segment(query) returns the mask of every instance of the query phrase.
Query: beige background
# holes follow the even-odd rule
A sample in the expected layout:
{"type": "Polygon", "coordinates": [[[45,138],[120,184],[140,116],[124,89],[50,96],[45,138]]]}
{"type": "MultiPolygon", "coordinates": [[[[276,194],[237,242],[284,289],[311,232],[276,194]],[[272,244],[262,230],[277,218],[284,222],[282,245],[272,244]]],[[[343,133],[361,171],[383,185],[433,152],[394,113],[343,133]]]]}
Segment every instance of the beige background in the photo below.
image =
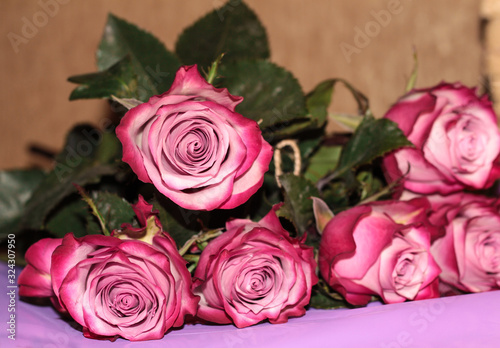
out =
{"type": "MultiPolygon", "coordinates": [[[[376,29],[374,13],[379,13],[398,0],[246,0],[247,4],[256,12],[267,29],[272,51],[271,60],[293,72],[307,92],[325,78],[342,77],[350,81],[370,98],[374,112],[379,116],[402,94],[413,64],[412,51],[416,48],[420,65],[417,86],[423,87],[435,84],[441,81],[461,81],[467,85],[480,85],[482,81],[482,48],[480,42],[480,2],[472,0],[399,0],[398,12],[376,29]],[[367,46],[352,54],[349,63],[339,47],[343,44],[354,45],[356,31],[368,29],[372,35],[367,46]]],[[[68,101],[68,97],[74,86],[66,81],[67,76],[95,71],[94,56],[106,19],[107,13],[111,12],[151,32],[172,49],[179,33],[199,17],[222,4],[223,0],[144,0],[140,1],[124,0],[59,0],[62,4],[51,7],[49,15],[43,15],[42,3],[53,3],[57,0],[24,1],[14,0],[0,0],[0,106],[0,124],[2,132],[0,139],[0,169],[41,164],[39,157],[28,152],[28,147],[34,143],[53,150],[61,149],[66,132],[77,122],[89,121],[97,125],[107,112],[107,103],[102,100],[68,101]],[[9,38],[15,35],[23,36],[22,29],[26,22],[37,22],[40,26],[35,33],[14,48],[9,38]]],[[[353,107],[345,91],[339,91],[334,101],[334,111],[348,111],[353,107]]]]}

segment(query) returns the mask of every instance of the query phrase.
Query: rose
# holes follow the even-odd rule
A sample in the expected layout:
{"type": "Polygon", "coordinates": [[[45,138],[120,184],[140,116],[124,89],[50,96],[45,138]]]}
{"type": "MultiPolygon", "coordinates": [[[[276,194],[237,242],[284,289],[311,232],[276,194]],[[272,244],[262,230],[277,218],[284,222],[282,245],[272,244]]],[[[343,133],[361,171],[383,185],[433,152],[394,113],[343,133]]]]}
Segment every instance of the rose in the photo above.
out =
{"type": "Polygon", "coordinates": [[[162,338],[167,330],[173,327],[183,326],[185,315],[195,315],[199,298],[193,295],[191,289],[191,276],[186,267],[186,263],[178,252],[174,242],[163,230],[151,206],[140,197],[138,203],[133,206],[142,227],[133,227],[129,224],[124,224],[121,230],[113,231],[113,236],[89,235],[76,239],[72,234],[68,234],[62,239],[53,240],[49,239],[42,240],[31,246],[27,253],[29,264],[22,272],[19,278],[20,292],[21,296],[55,297],[57,306],[65,311],[77,322],[82,325],[85,336],[92,338],[113,339],[119,336],[134,341],[162,338]]]}
{"type": "Polygon", "coordinates": [[[32,245],[27,251],[25,255],[25,259],[27,264],[20,274],[18,280],[19,290],[20,296],[31,297],[50,298],[55,308],[61,312],[65,312],[64,308],[61,307],[52,287],[51,278],[51,256],[54,251],[62,242],[62,238],[44,238],[32,245]]]}
{"type": "MultiPolygon", "coordinates": [[[[46,281],[38,288],[28,278],[33,274],[32,270],[48,264],[47,257],[34,260],[33,266],[24,270],[19,277],[20,295],[44,297],[55,296],[58,307],[68,312],[71,317],[83,327],[83,331],[86,337],[112,340],[119,336],[134,341],[162,338],[169,328],[183,326],[185,314],[195,315],[198,299],[191,292],[191,279],[184,262],[170,239],[164,236],[154,236],[152,245],[136,240],[122,240],[114,237],[98,235],[88,235],[77,239],[71,234],[67,234],[51,255],[51,267],[50,276],[53,292],[48,291],[46,281]]],[[[43,240],[34,244],[26,253],[33,255],[47,243],[43,240]]],[[[36,280],[44,278],[40,275],[36,280]]]]}
{"type": "Polygon", "coordinates": [[[134,341],[162,338],[169,328],[183,326],[185,314],[195,315],[198,299],[190,293],[191,280],[184,261],[169,238],[154,236],[152,246],[141,241],[129,240],[123,241],[118,238],[98,235],[89,235],[79,239],[68,233],[63,239],[61,246],[57,247],[52,256],[52,281],[54,290],[62,305],[76,322],[82,325],[87,337],[96,338],[106,337],[111,338],[119,336],[134,341]]]}
{"type": "Polygon", "coordinates": [[[194,277],[193,292],[201,297],[197,316],[206,321],[224,324],[233,322],[239,328],[247,327],[267,319],[272,323],[286,323],[288,318],[305,315],[305,306],[309,303],[312,286],[318,282],[315,273],[316,265],[312,248],[306,246],[302,240],[291,238],[286,230],[282,227],[276,214],[277,205],[258,223],[242,219],[229,221],[226,225],[227,231],[209,243],[202,253],[194,277]]]}
{"type": "Polygon", "coordinates": [[[258,123],[234,112],[235,107],[244,98],[232,96],[226,89],[216,89],[201,77],[195,65],[179,68],[174,82],[169,91],[129,110],[115,131],[123,146],[123,160],[129,164],[140,180],[153,184],[163,194],[182,207],[195,210],[231,209],[247,201],[261,186],[272,156],[272,147],[262,138],[258,123]]]}
{"type": "Polygon", "coordinates": [[[436,210],[435,215],[442,218],[435,221],[444,221],[446,234],[431,245],[431,252],[442,271],[440,279],[444,282],[460,290],[468,292],[476,292],[487,291],[500,288],[500,215],[498,211],[498,201],[483,196],[468,194],[458,194],[440,198],[432,203],[436,210]]]}
{"type": "Polygon", "coordinates": [[[328,221],[323,229],[319,250],[319,266],[322,276],[331,287],[344,296],[347,301],[354,305],[366,305],[370,300],[372,295],[379,295],[385,303],[395,303],[411,300],[438,297],[437,278],[440,271],[429,251],[431,235],[438,233],[437,229],[430,224],[426,217],[429,206],[427,199],[421,198],[407,202],[397,201],[378,202],[358,206],[339,213],[328,221]]]}
{"type": "Polygon", "coordinates": [[[392,182],[404,176],[403,185],[405,189],[418,193],[429,194],[434,193],[447,194],[467,188],[480,189],[490,186],[500,175],[500,167],[496,160],[500,151],[500,134],[497,127],[496,117],[490,101],[485,97],[477,97],[474,89],[467,88],[457,83],[453,84],[443,83],[432,88],[414,90],[398,101],[387,113],[385,117],[397,123],[409,140],[414,144],[414,148],[406,147],[395,151],[384,158],[384,171],[388,181],[392,182]]]}

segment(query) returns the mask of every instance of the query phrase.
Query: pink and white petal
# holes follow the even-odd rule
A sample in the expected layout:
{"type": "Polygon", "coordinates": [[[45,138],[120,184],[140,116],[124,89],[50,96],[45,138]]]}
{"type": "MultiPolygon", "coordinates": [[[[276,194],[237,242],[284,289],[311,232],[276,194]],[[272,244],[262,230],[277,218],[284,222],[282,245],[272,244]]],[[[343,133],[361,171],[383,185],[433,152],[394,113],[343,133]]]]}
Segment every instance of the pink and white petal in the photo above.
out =
{"type": "Polygon", "coordinates": [[[99,259],[87,259],[82,261],[77,265],[69,270],[60,287],[58,296],[60,300],[60,302],[68,312],[73,319],[83,326],[87,326],[85,321],[83,303],[85,294],[88,290],[87,276],[89,273],[90,269],[94,264],[99,262],[99,259]]]}
{"type": "Polygon", "coordinates": [[[239,168],[246,155],[246,148],[241,139],[232,128],[228,127],[225,121],[203,105],[212,103],[186,102],[176,107],[176,111],[180,111],[172,120],[163,124],[154,125],[155,129],[150,132],[149,144],[164,144],[152,149],[154,161],[153,168],[147,170],[159,170],[163,180],[170,189],[180,190],[205,186],[220,183],[225,177],[239,168]],[[177,149],[178,144],[174,142],[175,131],[181,124],[183,129],[194,122],[205,122],[217,132],[217,158],[212,168],[196,175],[188,173],[188,168],[183,168],[173,156],[177,149]]]}
{"type": "Polygon", "coordinates": [[[447,106],[442,99],[437,99],[436,104],[433,111],[421,114],[417,119],[414,125],[412,132],[407,138],[419,149],[423,149],[422,148],[429,137],[434,125],[436,121],[443,113],[443,111],[447,106]]]}
{"type": "Polygon", "coordinates": [[[455,248],[454,237],[454,228],[460,229],[461,232],[457,232],[459,236],[455,238],[466,238],[463,234],[463,227],[455,223],[454,223],[446,228],[446,234],[441,238],[434,241],[430,248],[430,251],[435,261],[441,270],[440,279],[447,283],[460,287],[459,282],[459,271],[460,273],[457,257],[464,257],[463,251],[462,249],[462,254],[457,255],[455,248]]]}
{"type": "Polygon", "coordinates": [[[258,222],[259,226],[266,228],[272,231],[277,234],[281,234],[288,237],[289,233],[284,229],[276,213],[285,203],[279,203],[274,205],[273,205],[272,209],[258,222]]]}
{"type": "MultiPolygon", "coordinates": [[[[213,103],[208,102],[197,103],[198,107],[203,106],[207,108],[196,111],[198,116],[189,117],[186,119],[191,120],[201,117],[212,123],[212,126],[217,132],[218,143],[217,152],[218,150],[216,164],[212,170],[207,171],[203,174],[208,179],[196,185],[190,186],[193,188],[216,184],[223,180],[226,176],[234,172],[239,171],[241,167],[246,160],[248,152],[246,141],[234,128],[228,125],[227,119],[216,111],[228,112],[226,108],[221,108],[213,103]]],[[[192,113],[186,112],[187,117],[192,113]]]]}
{"type": "Polygon", "coordinates": [[[364,306],[368,304],[371,300],[372,296],[361,293],[351,293],[349,292],[342,296],[344,296],[346,300],[346,301],[353,305],[358,306],[364,306]]]}
{"type": "Polygon", "coordinates": [[[231,195],[233,187],[234,174],[227,177],[219,184],[197,189],[194,189],[190,192],[179,191],[170,189],[161,182],[157,183],[153,182],[158,190],[177,204],[185,209],[198,210],[205,210],[210,211],[221,207],[221,206],[231,195]]]}
{"type": "Polygon", "coordinates": [[[496,180],[500,179],[500,163],[498,157],[492,164],[492,166],[487,180],[484,186],[486,188],[491,187],[494,183],[496,180]]]}
{"type": "Polygon", "coordinates": [[[21,273],[18,278],[19,294],[20,296],[33,297],[49,297],[54,296],[54,292],[52,288],[50,273],[40,273],[38,269],[29,264],[21,271],[21,273]]]}
{"type": "Polygon", "coordinates": [[[457,122],[460,122],[461,118],[455,114],[451,113],[442,115],[435,121],[426,143],[422,146],[422,151],[426,160],[433,165],[446,177],[450,180],[453,180],[453,168],[457,166],[454,152],[456,148],[456,144],[454,142],[454,135],[453,131],[457,122]]]}
{"type": "MultiPolygon", "coordinates": [[[[330,220],[323,232],[319,249],[319,256],[318,260],[320,271],[323,277],[330,285],[334,284],[334,266],[337,260],[341,258],[351,257],[354,253],[356,249],[356,245],[352,233],[359,221],[368,216],[372,210],[369,206],[361,205],[347,210],[340,213],[330,220]]],[[[336,274],[335,278],[339,278],[336,274]]]]}
{"type": "Polygon", "coordinates": [[[63,238],[45,238],[40,240],[31,246],[30,246],[25,255],[25,259],[27,263],[31,265],[37,270],[41,273],[50,274],[52,254],[57,247],[62,244],[63,238]]]}
{"type": "Polygon", "coordinates": [[[374,265],[383,249],[392,242],[394,234],[399,230],[400,226],[382,214],[373,213],[369,216],[359,220],[354,229],[353,236],[356,247],[354,255],[348,258],[338,260],[333,267],[338,275],[342,277],[359,280],[365,277],[367,271],[374,265]]]}
{"type": "Polygon", "coordinates": [[[476,101],[478,98],[476,94],[476,88],[468,88],[457,82],[458,83],[442,83],[432,89],[432,93],[438,97],[446,100],[448,104],[453,106],[462,105],[466,105],[473,101],[476,101]]]}
{"type": "Polygon", "coordinates": [[[425,286],[423,286],[417,295],[414,299],[415,300],[421,300],[425,299],[438,298],[440,297],[439,288],[440,283],[438,278],[435,278],[431,283],[425,286]]]}
{"type": "Polygon", "coordinates": [[[19,276],[18,281],[20,296],[37,297],[49,297],[54,295],[51,283],[51,273],[50,275],[52,253],[62,242],[62,238],[44,238],[29,247],[25,255],[25,259],[28,265],[22,270],[19,276]]]}
{"type": "Polygon", "coordinates": [[[261,151],[257,159],[253,163],[249,170],[238,177],[234,181],[232,190],[232,194],[229,199],[220,206],[221,209],[232,209],[244,203],[261,187],[264,180],[264,173],[268,171],[269,165],[273,155],[273,151],[271,146],[267,142],[263,141],[261,151]]]}
{"type": "Polygon", "coordinates": [[[210,322],[221,324],[228,324],[232,322],[231,318],[226,313],[222,303],[220,300],[219,294],[215,288],[212,279],[208,279],[203,282],[201,281],[195,281],[193,284],[193,293],[200,298],[196,316],[203,320],[210,322]]]}
{"type": "Polygon", "coordinates": [[[121,240],[117,238],[99,235],[88,235],[81,238],[76,238],[71,234],[67,234],[63,239],[61,245],[54,250],[51,261],[51,270],[52,284],[55,295],[59,298],[59,289],[68,272],[81,261],[86,259],[90,253],[101,247],[112,247],[121,243],[121,240]]]}
{"type": "Polygon", "coordinates": [[[427,220],[427,214],[431,208],[429,201],[426,197],[420,197],[405,201],[380,201],[371,203],[370,205],[374,211],[388,216],[395,222],[399,224],[406,225],[414,223],[420,223],[427,220]]]}
{"type": "Polygon", "coordinates": [[[143,103],[129,110],[121,120],[115,131],[118,138],[122,144],[123,150],[123,155],[122,160],[129,164],[140,180],[144,182],[149,182],[149,176],[144,165],[143,153],[144,149],[142,149],[143,137],[143,130],[146,124],[150,123],[152,119],[156,118],[155,115],[157,110],[148,103],[143,103]]]}
{"type": "Polygon", "coordinates": [[[237,176],[241,175],[247,171],[262,152],[262,148],[269,144],[262,138],[261,131],[258,124],[255,121],[245,117],[238,113],[232,112],[215,104],[211,104],[211,106],[215,112],[223,116],[243,141],[247,150],[245,160],[238,169],[237,176]]]}
{"type": "Polygon", "coordinates": [[[143,197],[144,196],[140,195],[138,196],[138,200],[134,205],[133,203],[132,207],[136,215],[139,222],[140,226],[146,226],[146,220],[147,220],[149,216],[153,215],[158,214],[158,210],[153,210],[153,205],[148,203],[143,197]]]}
{"type": "Polygon", "coordinates": [[[434,109],[436,98],[433,96],[425,92],[417,92],[413,91],[401,99],[394,105],[389,110],[384,117],[396,122],[405,135],[409,136],[414,129],[414,125],[420,115],[424,113],[430,113],[434,109]]]}
{"type": "Polygon", "coordinates": [[[243,98],[231,95],[226,88],[215,88],[204,79],[198,72],[197,65],[190,66],[183,66],[177,71],[175,79],[170,89],[164,94],[169,95],[176,95],[174,94],[187,95],[197,97],[202,97],[220,104],[232,110],[243,100],[243,98]]]}
{"type": "Polygon", "coordinates": [[[404,148],[395,152],[394,155],[398,164],[399,171],[403,173],[409,172],[408,173],[404,181],[404,188],[417,193],[428,194],[438,193],[447,194],[463,189],[463,185],[455,182],[454,178],[447,178],[433,166],[425,160],[418,150],[404,148]]]}

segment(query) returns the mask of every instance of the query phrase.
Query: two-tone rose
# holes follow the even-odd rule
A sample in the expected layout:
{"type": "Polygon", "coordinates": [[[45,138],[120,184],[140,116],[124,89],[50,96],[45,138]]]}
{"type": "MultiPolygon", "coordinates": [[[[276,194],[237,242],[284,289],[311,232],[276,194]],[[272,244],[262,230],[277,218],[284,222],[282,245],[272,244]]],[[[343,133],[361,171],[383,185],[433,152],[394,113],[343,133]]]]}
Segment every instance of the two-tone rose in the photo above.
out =
{"type": "Polygon", "coordinates": [[[386,113],[385,117],[397,123],[400,128],[414,146],[402,148],[391,153],[384,158],[384,169],[386,177],[390,182],[403,178],[402,185],[404,189],[420,194],[447,194],[465,189],[482,189],[489,186],[500,177],[500,167],[497,159],[500,152],[500,134],[497,124],[497,119],[488,96],[478,97],[475,90],[456,83],[452,84],[443,83],[431,88],[413,90],[402,98],[386,113]]]}
{"type": "Polygon", "coordinates": [[[139,105],[129,110],[123,118],[116,130],[117,135],[123,145],[123,161],[128,163],[141,181],[153,184],[163,194],[182,207],[195,210],[230,209],[243,204],[260,188],[272,157],[272,148],[263,138],[257,123],[235,112],[235,108],[244,98],[232,96],[226,89],[218,89],[209,84],[199,73],[196,66],[188,66],[179,68],[171,89],[159,96],[151,97],[148,102],[139,105]]]}
{"type": "Polygon", "coordinates": [[[182,326],[186,315],[195,315],[199,298],[193,295],[191,289],[191,276],[173,241],[162,229],[150,206],[141,199],[135,207],[139,221],[147,224],[139,228],[133,228],[129,225],[124,225],[124,230],[114,233],[119,237],[98,235],[89,235],[76,239],[71,233],[60,239],[44,239],[31,246],[27,253],[28,266],[23,270],[19,278],[20,296],[50,297],[58,309],[67,313],[82,326],[84,335],[91,338],[110,339],[121,337],[134,341],[161,339],[170,328],[182,326]],[[134,239],[134,235],[144,240],[134,239]]]}
{"type": "Polygon", "coordinates": [[[381,201],[358,206],[342,212],[329,219],[322,219],[316,206],[325,206],[324,202],[315,198],[315,216],[323,227],[319,251],[319,266],[322,276],[331,287],[344,296],[349,303],[356,305],[366,305],[374,295],[380,296],[385,303],[395,303],[411,300],[439,297],[437,277],[441,271],[429,252],[431,236],[438,233],[437,229],[428,222],[427,215],[430,206],[427,200],[423,198],[409,201],[381,201]]]}
{"type": "Polygon", "coordinates": [[[305,245],[302,240],[291,238],[289,234],[282,226],[275,212],[280,206],[276,205],[259,223],[244,219],[233,220],[226,223],[227,231],[209,243],[203,251],[194,275],[193,292],[201,298],[197,316],[205,321],[223,324],[234,323],[239,329],[256,324],[267,319],[272,323],[284,323],[291,317],[305,315],[305,306],[309,303],[312,286],[317,283],[316,268],[313,249],[305,245]]]}
{"type": "Polygon", "coordinates": [[[460,193],[444,197],[429,197],[435,211],[433,215],[434,222],[443,224],[445,229],[445,235],[434,242],[431,247],[431,252],[442,271],[439,278],[447,284],[462,291],[469,292],[479,292],[500,289],[500,213],[498,208],[499,204],[498,200],[479,195],[475,195],[464,193],[460,193]]]}

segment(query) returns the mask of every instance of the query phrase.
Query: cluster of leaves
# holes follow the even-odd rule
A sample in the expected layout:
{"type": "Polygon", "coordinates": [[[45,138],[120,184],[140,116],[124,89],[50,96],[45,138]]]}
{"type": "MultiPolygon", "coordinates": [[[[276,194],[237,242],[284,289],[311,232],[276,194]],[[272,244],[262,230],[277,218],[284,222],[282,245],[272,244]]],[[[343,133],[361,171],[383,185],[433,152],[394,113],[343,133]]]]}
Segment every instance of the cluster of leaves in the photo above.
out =
{"type": "MultiPolygon", "coordinates": [[[[58,238],[71,231],[77,236],[119,228],[121,224],[134,222],[134,213],[130,206],[141,194],[159,210],[162,224],[180,246],[201,230],[221,228],[229,217],[247,217],[258,219],[268,212],[272,205],[281,201],[285,202],[279,213],[294,235],[308,234],[308,242],[317,247],[319,236],[315,234],[311,196],[320,196],[336,211],[343,210],[375,195],[380,197],[384,183],[376,166],[369,166],[386,152],[410,144],[395,124],[387,119],[375,119],[371,114],[367,98],[343,79],[327,79],[306,95],[293,74],[269,61],[270,53],[266,32],[256,15],[241,1],[231,1],[196,22],[181,33],[173,51],[169,50],[153,35],[113,15],[109,16],[97,53],[98,72],[70,77],[69,81],[78,84],[69,99],[96,98],[146,100],[169,89],[178,68],[182,65],[198,64],[200,70],[205,71],[224,54],[213,85],[227,88],[231,94],[245,97],[235,111],[258,122],[265,139],[274,146],[284,139],[294,139],[299,149],[302,165],[298,174],[291,174],[294,154],[283,148],[281,168],[284,173],[276,180],[274,162],[266,175],[263,187],[248,203],[231,211],[203,212],[189,211],[179,207],[161,195],[150,185],[140,183],[121,160],[121,147],[111,127],[102,131],[86,125],[76,126],[68,136],[64,150],[57,156],[53,169],[48,173],[38,170],[20,170],[0,172],[0,239],[11,233],[27,232],[40,238],[49,234],[58,238]],[[324,131],[335,86],[343,84],[351,93],[359,108],[359,124],[353,134],[329,136],[324,131]],[[77,192],[76,187],[84,187],[100,218],[95,217],[77,192]]],[[[337,299],[319,288],[312,304],[321,307],[338,306],[337,299]]]]}

